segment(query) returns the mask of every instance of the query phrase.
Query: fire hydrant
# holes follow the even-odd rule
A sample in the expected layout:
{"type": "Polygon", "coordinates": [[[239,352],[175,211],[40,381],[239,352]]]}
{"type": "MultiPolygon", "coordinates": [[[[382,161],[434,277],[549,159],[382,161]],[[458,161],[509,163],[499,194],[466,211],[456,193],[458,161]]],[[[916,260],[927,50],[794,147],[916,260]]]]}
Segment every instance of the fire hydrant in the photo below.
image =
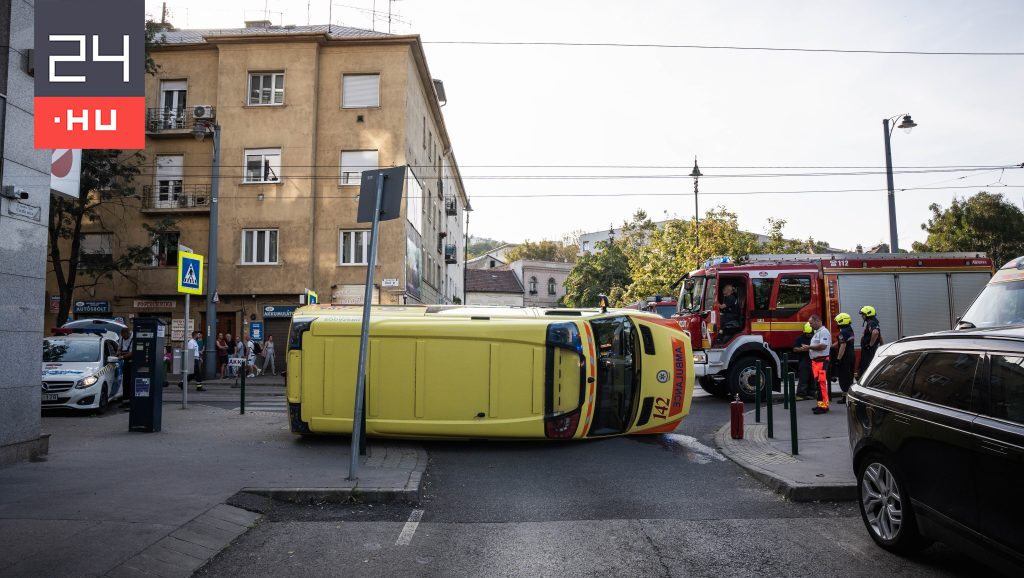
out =
{"type": "Polygon", "coordinates": [[[731,421],[730,419],[731,431],[731,437],[734,439],[743,439],[744,429],[744,404],[740,399],[739,395],[737,393],[735,399],[730,403],[731,421]]]}

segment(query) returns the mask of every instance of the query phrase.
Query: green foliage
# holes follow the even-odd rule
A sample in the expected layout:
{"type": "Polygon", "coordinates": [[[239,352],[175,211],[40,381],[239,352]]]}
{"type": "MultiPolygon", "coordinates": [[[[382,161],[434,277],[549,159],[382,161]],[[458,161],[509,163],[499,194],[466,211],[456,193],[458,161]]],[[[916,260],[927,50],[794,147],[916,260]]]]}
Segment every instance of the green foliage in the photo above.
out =
{"type": "Polygon", "coordinates": [[[816,241],[811,237],[804,241],[799,240],[785,239],[782,234],[787,221],[783,219],[777,219],[769,217],[768,222],[769,227],[767,233],[768,241],[760,245],[759,253],[778,254],[811,253],[828,253],[830,248],[828,243],[816,241]]]}
{"type": "Polygon", "coordinates": [[[506,254],[506,261],[510,263],[516,261],[526,259],[530,260],[564,262],[573,263],[577,260],[577,245],[567,245],[559,241],[543,240],[535,243],[527,240],[511,249],[506,254]]]}
{"type": "Polygon", "coordinates": [[[947,210],[936,204],[929,205],[933,217],[920,227],[929,233],[925,243],[913,243],[913,250],[925,252],[970,251],[985,251],[998,267],[1013,258],[1024,254],[1024,213],[1015,205],[1005,200],[1002,195],[983,191],[971,197],[964,199],[955,199],[947,210]]]}
{"type": "Polygon", "coordinates": [[[468,258],[471,259],[485,254],[503,245],[507,244],[506,242],[487,238],[470,237],[467,248],[468,258]]]}
{"type": "Polygon", "coordinates": [[[592,253],[588,252],[578,258],[574,267],[570,272],[564,284],[566,293],[562,300],[563,304],[570,307],[593,307],[598,305],[598,296],[606,293],[614,306],[618,301],[612,300],[612,295],[618,295],[620,300],[625,289],[631,282],[628,259],[623,252],[621,242],[598,242],[596,252],[592,253]]]}

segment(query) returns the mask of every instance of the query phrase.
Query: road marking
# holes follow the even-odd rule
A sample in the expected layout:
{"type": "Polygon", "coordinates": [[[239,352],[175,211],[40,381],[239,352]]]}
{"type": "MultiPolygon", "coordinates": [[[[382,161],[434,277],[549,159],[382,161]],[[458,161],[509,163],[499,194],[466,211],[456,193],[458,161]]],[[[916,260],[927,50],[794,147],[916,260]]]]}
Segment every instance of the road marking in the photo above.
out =
{"type": "Polygon", "coordinates": [[[714,449],[701,443],[694,437],[678,434],[669,433],[663,435],[663,439],[671,443],[673,443],[689,451],[689,456],[690,461],[700,464],[707,464],[714,460],[721,461],[727,460],[721,453],[714,449]]]}
{"type": "Polygon", "coordinates": [[[409,518],[402,530],[395,544],[399,546],[404,546],[409,545],[413,537],[424,512],[420,509],[414,509],[410,514],[409,518]]]}

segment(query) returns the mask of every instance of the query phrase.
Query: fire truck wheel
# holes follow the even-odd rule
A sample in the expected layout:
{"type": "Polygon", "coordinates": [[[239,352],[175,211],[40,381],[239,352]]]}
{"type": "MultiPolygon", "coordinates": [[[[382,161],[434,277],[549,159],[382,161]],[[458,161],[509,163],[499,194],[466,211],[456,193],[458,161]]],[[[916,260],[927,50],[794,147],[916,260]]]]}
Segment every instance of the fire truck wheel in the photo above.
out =
{"type": "MultiPolygon", "coordinates": [[[[730,395],[738,393],[744,402],[751,402],[755,401],[755,382],[757,357],[751,355],[742,357],[735,362],[729,372],[727,381],[729,388],[730,395]]],[[[765,365],[767,364],[762,360],[765,365]]]]}
{"type": "Polygon", "coordinates": [[[728,388],[726,382],[717,382],[708,376],[698,378],[701,387],[710,394],[717,397],[728,398],[728,388]]]}

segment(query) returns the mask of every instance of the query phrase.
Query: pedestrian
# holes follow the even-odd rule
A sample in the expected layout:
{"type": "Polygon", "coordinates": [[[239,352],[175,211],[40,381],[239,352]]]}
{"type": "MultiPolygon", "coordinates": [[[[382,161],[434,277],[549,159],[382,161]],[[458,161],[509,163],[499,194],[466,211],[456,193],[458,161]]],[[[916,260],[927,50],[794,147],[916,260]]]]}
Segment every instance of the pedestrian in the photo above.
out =
{"type": "Polygon", "coordinates": [[[131,330],[125,328],[121,330],[121,341],[118,356],[122,361],[122,404],[129,404],[134,396],[132,384],[133,374],[132,376],[133,335],[131,330]]]}
{"type": "Polygon", "coordinates": [[[823,414],[829,412],[830,398],[830,389],[827,374],[831,343],[831,333],[823,324],[820,316],[814,313],[808,321],[814,331],[809,348],[809,352],[812,374],[820,389],[820,398],[812,412],[816,414],[823,414]]]}
{"type": "Polygon", "coordinates": [[[276,376],[276,366],[274,357],[275,353],[275,349],[273,339],[273,335],[268,335],[263,348],[264,360],[262,366],[263,373],[266,374],[268,365],[270,366],[272,374],[276,376]]]}
{"type": "Polygon", "coordinates": [[[253,350],[255,362],[253,369],[253,373],[257,376],[262,375],[262,367],[265,361],[264,358],[264,348],[260,341],[253,339],[253,350]]]}
{"type": "Polygon", "coordinates": [[[245,365],[242,369],[247,372],[247,377],[251,378],[255,376],[254,370],[255,364],[255,358],[254,343],[250,338],[248,332],[244,332],[244,347],[245,365]]]}
{"type": "Polygon", "coordinates": [[[843,394],[836,403],[846,404],[846,394],[852,384],[853,379],[855,350],[854,349],[855,339],[854,332],[851,326],[852,318],[848,313],[840,313],[834,318],[840,330],[837,344],[832,346],[836,349],[835,360],[835,371],[843,394]]]}
{"type": "MultiPolygon", "coordinates": [[[[193,365],[192,365],[196,391],[203,391],[204,387],[200,380],[200,367],[199,348],[198,341],[201,335],[199,331],[194,331],[187,342],[186,348],[192,353],[193,357],[193,365]]],[[[183,388],[183,381],[179,381],[179,388],[183,388]]],[[[182,373],[186,373],[186,368],[182,366],[182,373]]]]}
{"type": "Polygon", "coordinates": [[[814,399],[816,387],[812,387],[812,377],[809,351],[809,347],[813,333],[813,329],[809,323],[805,323],[802,334],[794,341],[793,351],[798,362],[798,378],[797,399],[801,400],[814,399]]]}
{"type": "Polygon", "coordinates": [[[220,379],[224,379],[228,356],[228,346],[223,333],[218,333],[215,344],[217,356],[217,371],[218,369],[220,379]]]}
{"type": "Polygon", "coordinates": [[[880,330],[880,324],[876,317],[876,311],[873,306],[867,305],[860,308],[860,313],[864,330],[861,339],[861,344],[860,362],[858,368],[858,380],[862,378],[874,357],[878,348],[883,342],[880,330]]]}
{"type": "MultiPolygon", "coordinates": [[[[228,348],[228,355],[229,359],[233,357],[238,357],[237,352],[237,348],[238,342],[234,339],[230,333],[227,333],[225,341],[228,348]]],[[[234,378],[238,369],[234,366],[228,366],[228,376],[234,378]]]]}

